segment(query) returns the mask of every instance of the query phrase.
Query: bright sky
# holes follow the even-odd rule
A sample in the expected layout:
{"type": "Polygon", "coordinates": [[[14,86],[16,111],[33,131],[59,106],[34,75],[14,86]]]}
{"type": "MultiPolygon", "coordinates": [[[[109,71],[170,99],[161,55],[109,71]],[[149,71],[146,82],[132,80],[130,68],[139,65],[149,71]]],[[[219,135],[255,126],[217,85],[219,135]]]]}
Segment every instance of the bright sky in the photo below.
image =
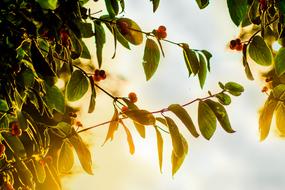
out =
{"type": "MultiPolygon", "coordinates": [[[[86,137],[92,144],[92,151],[94,159],[94,176],[77,173],[71,178],[65,178],[63,182],[66,190],[161,190],[217,190],[224,189],[239,190],[243,189],[258,190],[285,189],[285,183],[285,164],[284,159],[285,155],[284,142],[274,134],[274,129],[266,141],[261,143],[258,140],[258,111],[266,97],[260,93],[262,85],[257,81],[251,82],[246,80],[241,61],[241,54],[227,50],[227,43],[238,35],[239,29],[232,24],[224,1],[211,1],[211,5],[203,11],[199,10],[194,0],[181,0],[177,1],[163,0],[156,14],[152,14],[152,7],[150,1],[126,1],[126,17],[132,18],[146,31],[150,31],[160,25],[166,25],[169,39],[178,42],[186,42],[196,49],[206,49],[213,53],[212,66],[212,71],[207,80],[204,91],[200,90],[197,78],[187,78],[187,73],[181,50],[171,44],[163,43],[167,58],[162,59],[156,75],[151,81],[145,82],[142,65],[143,47],[132,47],[132,52],[119,47],[116,59],[110,60],[113,52],[111,43],[105,53],[105,69],[125,77],[129,81],[125,83],[119,83],[108,80],[101,85],[117,85],[121,90],[121,95],[126,95],[130,91],[136,91],[139,97],[139,106],[151,110],[156,110],[167,106],[172,103],[185,103],[194,98],[207,95],[207,90],[217,91],[217,82],[235,81],[241,83],[245,86],[245,92],[240,98],[233,98],[232,104],[227,108],[234,128],[237,132],[233,134],[227,134],[219,126],[212,140],[208,141],[201,138],[193,140],[187,131],[183,131],[189,143],[189,152],[180,171],[172,179],[170,162],[171,152],[171,145],[170,138],[164,133],[165,144],[163,173],[159,173],[155,135],[153,128],[147,129],[147,136],[145,140],[140,139],[131,125],[131,130],[134,134],[136,149],[135,155],[131,156],[128,152],[128,148],[123,130],[119,130],[114,141],[101,147],[107,131],[107,126],[96,129],[86,137]]],[[[111,118],[112,112],[112,106],[109,98],[103,95],[98,97],[96,111],[92,116],[83,114],[82,118],[87,126],[105,121],[111,118]]],[[[195,117],[197,108],[194,104],[187,109],[195,117]]],[[[80,168],[74,168],[79,172],[80,168]]]]}

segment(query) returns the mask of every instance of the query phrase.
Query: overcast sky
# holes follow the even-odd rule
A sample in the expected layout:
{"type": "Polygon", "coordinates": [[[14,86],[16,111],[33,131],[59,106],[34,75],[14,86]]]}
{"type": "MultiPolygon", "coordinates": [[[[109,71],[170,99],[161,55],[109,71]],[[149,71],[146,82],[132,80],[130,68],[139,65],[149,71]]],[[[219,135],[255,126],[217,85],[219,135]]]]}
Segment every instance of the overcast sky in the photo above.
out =
{"type": "MultiPolygon", "coordinates": [[[[130,91],[136,91],[139,97],[139,105],[147,109],[156,110],[167,106],[172,103],[185,103],[194,98],[207,95],[207,90],[218,91],[217,82],[235,81],[241,83],[245,86],[245,92],[240,98],[233,98],[232,104],[227,108],[233,127],[237,132],[233,134],[227,134],[219,127],[211,140],[207,141],[202,138],[194,139],[184,130],[184,133],[189,143],[189,152],[180,171],[172,179],[170,162],[171,150],[171,143],[169,137],[164,133],[165,143],[164,162],[163,173],[160,175],[157,158],[155,134],[152,128],[147,129],[147,138],[143,141],[134,133],[136,152],[132,157],[128,152],[128,148],[123,130],[119,130],[114,141],[101,147],[107,131],[107,126],[94,130],[92,134],[87,137],[93,145],[92,149],[94,160],[94,177],[86,174],[77,174],[71,179],[67,178],[63,181],[67,190],[76,190],[80,189],[89,190],[162,190],[217,190],[224,189],[239,190],[243,189],[258,190],[285,189],[285,164],[284,160],[285,156],[284,141],[276,136],[273,129],[268,139],[260,144],[258,133],[258,111],[266,97],[260,92],[262,85],[257,81],[247,81],[242,66],[240,54],[228,50],[227,43],[238,35],[239,30],[230,20],[226,6],[225,1],[214,1],[204,10],[199,10],[194,0],[181,0],[177,1],[163,0],[156,14],[152,14],[152,7],[149,1],[137,0],[135,1],[126,1],[126,17],[134,18],[144,31],[150,31],[160,25],[166,25],[169,40],[189,43],[191,48],[208,50],[213,54],[212,65],[212,71],[207,80],[203,91],[200,90],[197,78],[188,78],[181,50],[172,44],[162,43],[166,53],[166,57],[162,59],[156,75],[149,82],[145,81],[141,62],[143,54],[143,47],[132,47],[132,52],[119,47],[116,59],[111,61],[112,48],[108,48],[109,54],[105,50],[105,66],[106,70],[123,76],[129,81],[120,85],[113,81],[105,83],[116,85],[122,90],[121,95],[125,95],[130,91]]],[[[97,109],[95,114],[82,116],[86,125],[97,123],[110,119],[112,112],[111,101],[106,96],[99,96],[97,102],[97,109]]],[[[197,108],[194,104],[187,109],[195,117],[197,108]]]]}

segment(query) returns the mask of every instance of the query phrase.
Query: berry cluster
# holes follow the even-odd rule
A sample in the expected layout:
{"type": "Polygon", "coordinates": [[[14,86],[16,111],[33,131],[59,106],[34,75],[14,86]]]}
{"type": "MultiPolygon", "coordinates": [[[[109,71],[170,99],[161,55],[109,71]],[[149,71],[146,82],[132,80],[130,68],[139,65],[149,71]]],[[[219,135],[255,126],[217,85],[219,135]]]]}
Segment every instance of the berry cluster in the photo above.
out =
{"type": "Polygon", "coordinates": [[[19,123],[16,121],[15,121],[10,124],[11,128],[11,135],[13,136],[17,136],[17,137],[22,135],[22,130],[19,126],[19,123]]]}
{"type": "Polygon", "coordinates": [[[240,39],[238,38],[234,40],[231,40],[230,43],[230,49],[233,50],[242,51],[243,47],[243,45],[240,39]]]}
{"type": "Polygon", "coordinates": [[[153,31],[154,35],[159,39],[165,39],[167,37],[166,28],[166,27],[162,25],[158,27],[158,29],[153,31]]]}
{"type": "Polygon", "coordinates": [[[93,80],[97,82],[100,82],[98,81],[102,80],[106,79],[106,72],[103,70],[96,69],[93,76],[93,80]]]}

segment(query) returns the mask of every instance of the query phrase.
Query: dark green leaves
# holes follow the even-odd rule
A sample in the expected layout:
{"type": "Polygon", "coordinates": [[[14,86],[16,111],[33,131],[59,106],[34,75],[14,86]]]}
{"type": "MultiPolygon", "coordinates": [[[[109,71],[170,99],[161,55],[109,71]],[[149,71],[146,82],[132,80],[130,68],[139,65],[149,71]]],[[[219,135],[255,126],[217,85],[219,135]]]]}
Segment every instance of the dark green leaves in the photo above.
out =
{"type": "Polygon", "coordinates": [[[103,27],[100,22],[96,22],[95,20],[94,24],[95,30],[95,35],[96,51],[97,59],[99,68],[101,67],[102,63],[102,57],[103,47],[106,41],[105,32],[103,27]]]}
{"type": "Polygon", "coordinates": [[[242,91],[243,93],[244,91],[243,85],[242,87],[240,84],[233,82],[227,82],[224,87],[226,91],[235,96],[237,96],[241,95],[242,91]]]}
{"type": "Polygon", "coordinates": [[[208,140],[212,137],[216,129],[216,118],[215,114],[209,106],[205,102],[201,101],[200,100],[198,107],[198,122],[201,133],[203,136],[204,137],[208,140]]]}
{"type": "Polygon", "coordinates": [[[283,47],[281,48],[280,48],[275,58],[275,70],[278,76],[280,76],[285,73],[285,48],[283,47]]]}
{"type": "Polygon", "coordinates": [[[272,64],[272,53],[271,51],[265,42],[263,38],[259,36],[255,36],[252,40],[250,44],[249,43],[248,52],[250,57],[258,64],[264,66],[268,66],[272,64]]]}
{"type": "Polygon", "coordinates": [[[188,44],[183,44],[183,53],[185,61],[189,74],[189,76],[190,76],[192,72],[195,76],[198,73],[199,69],[199,61],[197,57],[195,52],[189,48],[188,44]]]}
{"type": "Polygon", "coordinates": [[[204,86],[207,75],[207,64],[205,59],[202,54],[199,54],[199,58],[200,64],[198,75],[200,84],[200,87],[203,88],[203,86],[204,86]]]}
{"type": "Polygon", "coordinates": [[[86,93],[88,89],[88,80],[82,71],[78,70],[77,70],[73,72],[69,81],[67,85],[67,99],[70,101],[76,101],[80,99],[86,93]]]}
{"type": "Polygon", "coordinates": [[[148,38],[146,41],[145,50],[144,48],[143,66],[146,78],[146,80],[148,80],[153,76],[157,69],[159,64],[160,57],[160,53],[159,48],[155,41],[151,39],[148,38]]]}
{"type": "Polygon", "coordinates": [[[227,0],[227,4],[230,15],[230,16],[232,20],[236,26],[239,26],[242,21],[246,15],[247,11],[247,0],[227,0]]]}
{"type": "Polygon", "coordinates": [[[25,158],[27,155],[23,144],[19,138],[15,136],[13,136],[9,133],[1,133],[2,137],[6,140],[5,141],[7,144],[9,148],[13,153],[16,156],[20,158],[25,158]]]}
{"type": "Polygon", "coordinates": [[[196,0],[196,2],[198,5],[200,9],[202,9],[206,8],[209,4],[209,0],[196,0]]]}
{"type": "Polygon", "coordinates": [[[183,123],[194,137],[198,137],[199,135],[196,130],[193,122],[190,116],[184,108],[178,104],[173,104],[168,107],[168,110],[172,111],[183,123]]]}
{"type": "Polygon", "coordinates": [[[46,94],[45,99],[49,109],[51,110],[53,109],[63,114],[65,111],[65,100],[63,95],[61,91],[58,87],[54,86],[50,86],[47,84],[45,85],[46,89],[46,94]]]}
{"type": "Polygon", "coordinates": [[[153,11],[154,13],[157,9],[159,5],[160,1],[161,0],[151,0],[153,5],[153,11]]]}
{"type": "Polygon", "coordinates": [[[111,18],[115,17],[119,12],[119,5],[118,0],[105,0],[105,2],[106,8],[111,18]]]}
{"type": "Polygon", "coordinates": [[[8,105],[6,101],[2,99],[0,99],[0,112],[7,112],[9,109],[8,105]]]}

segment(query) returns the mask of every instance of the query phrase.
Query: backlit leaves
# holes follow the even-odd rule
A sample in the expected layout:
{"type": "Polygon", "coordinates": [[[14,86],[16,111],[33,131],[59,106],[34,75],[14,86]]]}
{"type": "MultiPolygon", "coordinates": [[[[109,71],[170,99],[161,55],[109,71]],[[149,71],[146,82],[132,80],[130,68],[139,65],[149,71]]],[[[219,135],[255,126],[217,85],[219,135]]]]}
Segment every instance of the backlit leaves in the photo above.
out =
{"type": "Polygon", "coordinates": [[[212,137],[216,129],[216,118],[215,114],[212,110],[205,102],[201,101],[200,100],[198,107],[198,122],[201,133],[205,139],[206,138],[208,141],[212,137]]]}
{"type": "Polygon", "coordinates": [[[9,109],[8,105],[6,101],[2,99],[0,99],[0,111],[3,112],[7,112],[9,109]]]}
{"type": "Polygon", "coordinates": [[[280,76],[285,73],[285,63],[284,65],[285,59],[285,48],[283,47],[281,48],[280,48],[275,58],[275,70],[278,76],[280,76]]]}
{"type": "Polygon", "coordinates": [[[265,103],[265,104],[260,114],[259,119],[259,127],[260,137],[260,141],[262,141],[268,136],[270,129],[272,119],[274,111],[277,105],[277,101],[272,98],[272,96],[270,96],[265,103]]]}
{"type": "Polygon", "coordinates": [[[146,78],[146,80],[148,80],[153,76],[157,69],[159,64],[160,58],[160,53],[159,48],[157,44],[154,40],[148,38],[146,41],[144,52],[143,61],[143,66],[146,78]]]}
{"type": "Polygon", "coordinates": [[[183,156],[184,152],[181,136],[178,128],[174,121],[169,117],[167,117],[165,116],[166,121],[168,126],[170,135],[172,140],[172,144],[174,153],[177,157],[179,157],[183,156]]]}
{"type": "Polygon", "coordinates": [[[191,134],[195,137],[197,137],[200,135],[197,132],[193,122],[190,116],[184,108],[178,104],[173,104],[168,107],[168,110],[172,111],[183,123],[187,128],[191,134]]]}
{"type": "Polygon", "coordinates": [[[65,174],[69,172],[72,168],[74,163],[74,158],[72,146],[69,142],[70,141],[65,140],[62,145],[60,149],[59,156],[57,164],[58,171],[61,173],[65,174]]]}
{"type": "Polygon", "coordinates": [[[115,107],[114,112],[114,113],[111,120],[107,134],[106,138],[104,142],[104,145],[109,139],[113,140],[114,134],[117,129],[118,129],[119,121],[119,114],[117,109],[115,107]]]}
{"type": "Polygon", "coordinates": [[[94,24],[95,30],[95,37],[96,51],[97,59],[99,68],[101,67],[102,63],[102,59],[103,47],[106,41],[105,32],[103,27],[100,22],[96,22],[95,20],[94,24]]]}
{"type": "Polygon", "coordinates": [[[76,101],[83,97],[83,96],[87,91],[89,86],[88,80],[85,75],[84,75],[82,71],[78,70],[75,70],[72,74],[70,79],[67,85],[67,99],[70,101],[76,101]]]}
{"type": "Polygon", "coordinates": [[[129,147],[130,154],[134,154],[135,152],[135,146],[134,145],[132,136],[129,130],[125,125],[125,124],[121,122],[125,131],[125,132],[127,136],[127,140],[129,147]]]}
{"type": "Polygon", "coordinates": [[[173,150],[172,153],[171,160],[172,164],[172,176],[176,175],[175,174],[179,169],[184,161],[186,154],[187,156],[188,150],[188,144],[185,138],[181,135],[180,137],[181,137],[183,148],[183,155],[181,156],[177,156],[173,150]]]}
{"type": "Polygon", "coordinates": [[[248,47],[248,52],[250,57],[258,64],[264,66],[268,66],[272,64],[272,53],[271,51],[265,42],[263,38],[259,36],[254,36],[252,40],[248,47]]]}
{"type": "Polygon", "coordinates": [[[129,118],[142,125],[154,125],[155,123],[155,116],[154,118],[153,114],[148,111],[144,110],[128,110],[124,112],[125,115],[129,117],[129,118]]]}
{"type": "Polygon", "coordinates": [[[232,20],[236,26],[239,26],[242,21],[246,15],[247,11],[247,0],[227,0],[227,4],[230,15],[230,16],[232,20]]]}
{"type": "Polygon", "coordinates": [[[159,167],[161,172],[162,172],[162,168],[163,156],[163,139],[161,134],[159,130],[159,129],[156,128],[158,127],[155,127],[157,142],[158,157],[159,163],[159,167]]]}
{"type": "Polygon", "coordinates": [[[285,116],[284,118],[285,114],[285,107],[284,103],[282,103],[277,107],[276,112],[276,126],[278,130],[279,134],[281,137],[285,137],[285,116]]]}
{"type": "Polygon", "coordinates": [[[88,148],[84,142],[83,142],[81,137],[75,132],[72,136],[68,138],[70,142],[73,146],[74,147],[77,154],[80,162],[82,166],[82,167],[88,174],[93,175],[92,168],[92,163],[91,154],[88,148]]]}
{"type": "Polygon", "coordinates": [[[46,9],[55,10],[57,7],[58,0],[36,0],[43,9],[46,9]]]}
{"type": "Polygon", "coordinates": [[[140,45],[143,41],[143,35],[142,35],[140,27],[132,20],[128,18],[121,18],[116,21],[117,25],[118,28],[120,32],[125,38],[127,40],[134,45],[140,45]]]}

